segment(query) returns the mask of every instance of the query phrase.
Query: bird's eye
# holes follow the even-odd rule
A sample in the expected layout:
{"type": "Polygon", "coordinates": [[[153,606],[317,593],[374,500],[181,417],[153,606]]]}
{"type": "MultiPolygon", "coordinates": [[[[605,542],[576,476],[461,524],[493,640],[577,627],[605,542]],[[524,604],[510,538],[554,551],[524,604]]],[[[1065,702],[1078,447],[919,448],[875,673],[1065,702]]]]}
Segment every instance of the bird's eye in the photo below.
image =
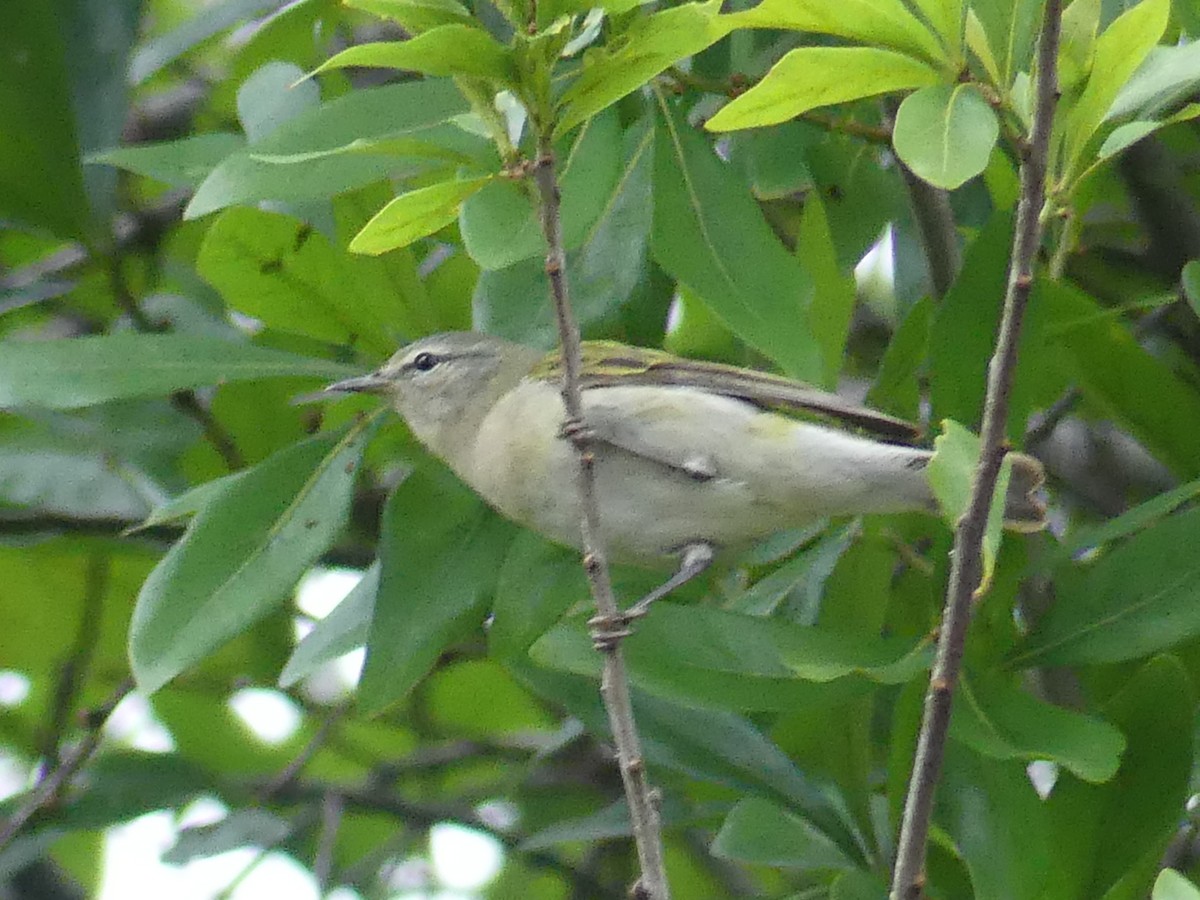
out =
{"type": "Polygon", "coordinates": [[[421,352],[414,357],[412,363],[413,368],[419,371],[429,371],[435,367],[439,361],[437,357],[433,354],[428,352],[421,352]]]}

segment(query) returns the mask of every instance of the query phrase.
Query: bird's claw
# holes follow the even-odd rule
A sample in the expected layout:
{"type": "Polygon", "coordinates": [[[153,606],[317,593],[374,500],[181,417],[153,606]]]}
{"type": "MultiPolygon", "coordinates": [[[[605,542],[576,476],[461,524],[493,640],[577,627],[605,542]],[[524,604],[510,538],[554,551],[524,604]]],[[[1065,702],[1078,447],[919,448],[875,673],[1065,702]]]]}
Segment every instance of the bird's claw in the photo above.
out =
{"type": "Polygon", "coordinates": [[[631,624],[646,614],[646,609],[635,606],[612,615],[596,615],[587,622],[594,647],[601,651],[608,651],[613,649],[624,639],[632,635],[631,624]]]}

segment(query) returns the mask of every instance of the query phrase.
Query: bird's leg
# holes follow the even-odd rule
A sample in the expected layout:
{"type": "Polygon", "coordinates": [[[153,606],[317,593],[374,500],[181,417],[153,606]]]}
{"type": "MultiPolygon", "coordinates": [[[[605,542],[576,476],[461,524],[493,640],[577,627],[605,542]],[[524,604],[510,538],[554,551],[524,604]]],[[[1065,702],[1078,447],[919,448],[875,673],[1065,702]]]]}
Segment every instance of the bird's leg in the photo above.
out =
{"type": "Polygon", "coordinates": [[[648,593],[628,608],[620,612],[615,617],[595,616],[588,623],[593,642],[598,649],[605,649],[631,634],[629,626],[633,621],[644,616],[653,602],[669,594],[706,570],[713,561],[715,554],[713,546],[705,542],[696,542],[684,547],[677,570],[668,580],[648,593]]]}

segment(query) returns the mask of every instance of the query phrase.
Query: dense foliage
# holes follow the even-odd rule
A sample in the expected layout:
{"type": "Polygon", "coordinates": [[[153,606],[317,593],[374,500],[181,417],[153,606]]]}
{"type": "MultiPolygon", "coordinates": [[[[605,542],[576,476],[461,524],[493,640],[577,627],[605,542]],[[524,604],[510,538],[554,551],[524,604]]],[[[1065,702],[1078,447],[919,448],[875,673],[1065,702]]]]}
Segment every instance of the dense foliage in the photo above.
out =
{"type": "MultiPolygon", "coordinates": [[[[432,826],[453,821],[496,836],[506,864],[482,894],[499,898],[621,897],[636,871],[586,627],[588,589],[577,556],[507,524],[419,448],[400,421],[367,397],[312,401],[321,384],[371,369],[408,338],[470,327],[551,349],[556,341],[530,172],[539,135],[556,145],[572,298],[585,334],[767,369],[848,391],[943,436],[936,471],[946,516],[874,516],[783,535],[655,607],[625,644],[648,767],[663,796],[668,872],[676,897],[885,897],[948,567],[951,528],[972,472],[979,415],[1011,249],[1018,165],[1027,147],[1039,0],[775,0],[669,4],[666,0],[293,0],[12,0],[0,41],[0,756],[17,776],[0,808],[0,897],[83,896],[96,888],[104,829],[147,812],[218,799],[226,817],[184,830],[168,858],[180,862],[248,845],[292,855],[321,886],[389,897],[397,864],[423,855],[432,826]],[[284,692],[301,717],[291,737],[265,744],[230,703],[250,687],[284,692]],[[137,750],[104,722],[133,683],[170,737],[165,750],[137,750]],[[296,583],[329,567],[363,574],[347,598],[316,624],[296,606],[296,583]],[[332,661],[365,644],[365,668],[353,693],[337,686],[332,661]]],[[[992,536],[954,714],[929,859],[929,895],[957,898],[1197,898],[1200,863],[1190,816],[1200,647],[1200,262],[1200,104],[1200,12],[1184,0],[1074,0],[1065,12],[1043,242],[1011,401],[1009,439],[1047,464],[1052,527],[1038,535],[992,536]]],[[[657,573],[615,571],[625,600],[656,583],[657,573]]]]}

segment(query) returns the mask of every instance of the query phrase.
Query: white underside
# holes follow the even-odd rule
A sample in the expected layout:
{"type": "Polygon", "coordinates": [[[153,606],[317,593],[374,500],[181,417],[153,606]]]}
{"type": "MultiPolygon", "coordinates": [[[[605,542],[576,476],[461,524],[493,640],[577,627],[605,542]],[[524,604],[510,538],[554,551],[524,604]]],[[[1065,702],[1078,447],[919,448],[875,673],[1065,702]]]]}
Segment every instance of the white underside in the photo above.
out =
{"type": "MultiPolygon", "coordinates": [[[[604,541],[613,559],[646,562],[668,559],[689,543],[705,541],[720,549],[738,547],[787,527],[801,526],[825,516],[928,508],[931,499],[923,464],[929,452],[883,443],[761,411],[745,403],[687,388],[623,387],[588,390],[585,394],[585,419],[601,437],[610,437],[627,450],[605,442],[596,444],[596,483],[604,541]],[[676,467],[682,461],[695,471],[690,475],[676,467]]],[[[564,414],[556,387],[540,382],[525,382],[497,402],[483,422],[473,453],[458,473],[502,513],[564,544],[578,544],[580,510],[576,485],[577,461],[571,443],[559,436],[564,414]],[[531,458],[544,462],[531,468],[531,458]]]]}

